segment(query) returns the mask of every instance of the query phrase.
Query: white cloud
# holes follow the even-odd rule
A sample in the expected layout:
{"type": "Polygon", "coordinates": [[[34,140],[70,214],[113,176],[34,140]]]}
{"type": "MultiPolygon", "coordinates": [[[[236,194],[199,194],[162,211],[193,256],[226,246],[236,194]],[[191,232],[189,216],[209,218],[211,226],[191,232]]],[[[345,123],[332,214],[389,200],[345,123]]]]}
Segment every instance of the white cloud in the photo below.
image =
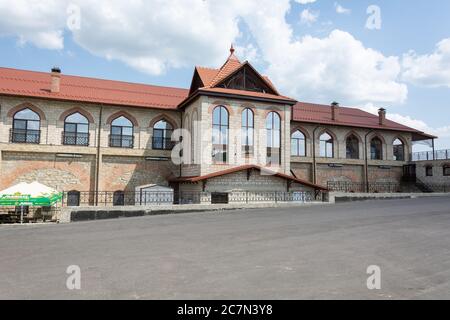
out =
{"type": "Polygon", "coordinates": [[[0,36],[8,36],[13,35],[17,37],[19,45],[24,45],[29,42],[39,48],[48,49],[63,49],[64,45],[63,40],[63,36],[65,17],[61,13],[65,13],[64,1],[52,0],[44,1],[34,0],[26,1],[28,0],[2,1],[0,3],[1,20],[0,18],[0,36]]]}
{"type": "Polygon", "coordinates": [[[370,102],[383,103],[402,103],[406,100],[408,91],[407,86],[399,82],[400,66],[398,57],[386,57],[382,53],[366,47],[349,33],[335,29],[326,38],[316,38],[308,35],[299,40],[294,40],[289,37],[282,39],[274,40],[273,50],[268,46],[262,46],[262,51],[269,63],[268,73],[272,76],[273,80],[285,93],[303,100],[330,102],[336,100],[345,103],[357,104],[370,102]]]}
{"type": "Polygon", "coordinates": [[[407,96],[407,87],[397,81],[400,70],[398,57],[385,57],[382,53],[366,47],[349,33],[335,30],[323,38],[308,36],[297,40],[285,18],[290,9],[290,0],[247,0],[212,1],[190,0],[181,1],[169,0],[131,0],[126,2],[118,0],[98,0],[94,8],[89,0],[49,0],[31,1],[19,0],[9,7],[10,1],[0,0],[0,8],[7,9],[7,18],[0,21],[0,34],[18,36],[24,42],[30,42],[40,47],[63,48],[63,30],[67,34],[65,13],[69,2],[81,7],[81,28],[72,32],[74,41],[92,54],[112,60],[119,60],[138,70],[156,75],[161,74],[172,68],[191,67],[196,64],[215,66],[220,65],[226,57],[230,43],[241,38],[241,21],[245,24],[252,36],[251,44],[246,41],[238,44],[238,48],[246,47],[244,54],[251,58],[258,58],[265,62],[268,70],[260,70],[268,74],[283,93],[305,100],[326,102],[336,100],[346,103],[356,104],[370,102],[381,103],[404,102],[407,96]]]}
{"type": "Polygon", "coordinates": [[[352,10],[345,8],[336,2],[335,3],[335,8],[337,13],[342,14],[350,14],[352,10]]]}
{"type": "Polygon", "coordinates": [[[317,21],[318,17],[319,17],[319,13],[313,12],[308,9],[304,9],[300,14],[300,20],[302,24],[305,24],[310,25],[317,21]]]}
{"type": "Polygon", "coordinates": [[[316,2],[316,0],[296,0],[294,1],[300,4],[307,4],[316,2]]]}
{"type": "MultiPolygon", "coordinates": [[[[446,126],[440,127],[435,128],[431,126],[424,121],[412,118],[413,117],[403,115],[396,113],[390,113],[388,109],[386,115],[388,119],[404,125],[432,135],[438,136],[439,138],[446,139],[450,138],[450,126],[446,126]]],[[[369,103],[361,108],[361,109],[373,114],[378,115],[378,109],[380,108],[374,106],[373,104],[369,103]]]]}
{"type": "Polygon", "coordinates": [[[450,38],[441,41],[437,44],[434,52],[427,55],[419,55],[413,51],[411,51],[403,56],[402,64],[404,69],[402,78],[406,81],[420,86],[433,87],[450,87],[450,38]]]}

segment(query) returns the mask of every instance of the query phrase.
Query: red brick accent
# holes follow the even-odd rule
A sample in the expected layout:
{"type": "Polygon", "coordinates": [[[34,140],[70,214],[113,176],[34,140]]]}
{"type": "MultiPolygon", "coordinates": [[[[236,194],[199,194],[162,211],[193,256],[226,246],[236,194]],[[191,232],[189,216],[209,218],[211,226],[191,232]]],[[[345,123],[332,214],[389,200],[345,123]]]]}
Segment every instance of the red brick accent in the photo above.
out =
{"type": "Polygon", "coordinates": [[[167,122],[171,125],[173,129],[176,129],[178,127],[175,121],[168,116],[164,114],[160,114],[152,119],[149,124],[149,128],[153,128],[155,124],[161,120],[165,120],[167,122]]]}
{"type": "Polygon", "coordinates": [[[89,112],[85,110],[80,107],[75,107],[63,112],[58,120],[63,122],[69,116],[75,113],[79,113],[84,116],[88,119],[89,123],[95,123],[95,121],[93,117],[89,112]]]}
{"type": "Polygon", "coordinates": [[[28,108],[29,109],[35,112],[39,115],[41,121],[45,121],[46,119],[46,117],[44,113],[41,109],[34,105],[30,103],[23,103],[19,105],[10,109],[7,115],[7,117],[11,118],[18,112],[28,108]]]}
{"type": "Polygon", "coordinates": [[[111,125],[112,121],[113,121],[121,116],[123,116],[130,120],[133,124],[135,127],[139,127],[139,124],[137,120],[132,115],[125,111],[119,111],[113,114],[109,117],[108,118],[106,122],[107,125],[111,125]]]}

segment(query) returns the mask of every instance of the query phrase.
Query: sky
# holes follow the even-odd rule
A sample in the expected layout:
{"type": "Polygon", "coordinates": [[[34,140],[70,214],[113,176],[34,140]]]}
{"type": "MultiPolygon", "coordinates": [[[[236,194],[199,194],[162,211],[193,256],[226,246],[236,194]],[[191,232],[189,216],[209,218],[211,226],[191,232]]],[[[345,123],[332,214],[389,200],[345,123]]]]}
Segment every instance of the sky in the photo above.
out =
{"type": "Polygon", "coordinates": [[[281,93],[301,101],[328,104],[336,100],[343,106],[358,107],[375,114],[379,107],[386,108],[390,119],[440,137],[436,142],[437,148],[450,149],[450,1],[434,0],[425,1],[391,0],[245,0],[99,0],[94,2],[86,0],[0,0],[0,66],[47,72],[55,65],[67,74],[176,87],[189,88],[195,65],[219,67],[228,56],[231,42],[235,45],[237,55],[242,61],[247,60],[262,73],[269,76],[281,93]]]}

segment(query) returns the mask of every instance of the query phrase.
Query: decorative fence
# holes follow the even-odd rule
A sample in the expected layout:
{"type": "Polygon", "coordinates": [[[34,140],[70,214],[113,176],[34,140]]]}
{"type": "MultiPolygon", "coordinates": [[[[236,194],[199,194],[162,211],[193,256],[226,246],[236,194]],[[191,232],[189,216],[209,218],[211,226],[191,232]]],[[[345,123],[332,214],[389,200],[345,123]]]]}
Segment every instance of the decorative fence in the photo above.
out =
{"type": "Polygon", "coordinates": [[[247,191],[226,193],[202,192],[140,192],[128,191],[124,192],[120,191],[113,192],[109,191],[93,192],[75,192],[65,192],[63,196],[63,206],[74,207],[80,206],[84,207],[91,206],[102,206],[106,207],[113,206],[140,206],[167,205],[178,204],[176,205],[197,204],[235,204],[258,203],[281,203],[285,202],[300,203],[306,203],[326,200],[326,193],[318,191],[278,192],[245,192],[247,191]]]}
{"type": "Polygon", "coordinates": [[[411,160],[415,162],[420,161],[441,160],[450,160],[450,150],[436,150],[438,151],[434,151],[434,155],[433,151],[425,152],[417,152],[411,154],[412,158],[411,160]]]}
{"type": "MultiPolygon", "coordinates": [[[[365,193],[367,187],[366,183],[359,183],[343,181],[329,181],[327,185],[329,191],[337,192],[350,193],[365,193]]],[[[369,183],[369,188],[368,193],[394,193],[401,192],[401,187],[400,183],[380,182],[374,183],[369,183]]]]}

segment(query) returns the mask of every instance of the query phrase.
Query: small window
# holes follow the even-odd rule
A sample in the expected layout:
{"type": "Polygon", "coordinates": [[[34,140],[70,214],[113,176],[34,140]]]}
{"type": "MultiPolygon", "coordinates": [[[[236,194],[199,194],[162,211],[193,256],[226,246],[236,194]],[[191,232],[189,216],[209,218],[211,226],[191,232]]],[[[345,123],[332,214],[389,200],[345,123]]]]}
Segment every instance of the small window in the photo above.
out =
{"type": "Polygon", "coordinates": [[[125,195],[124,191],[115,191],[113,195],[113,205],[116,206],[124,206],[125,204],[125,195]]]}
{"type": "Polygon", "coordinates": [[[446,176],[450,176],[450,165],[445,165],[443,168],[443,175],[446,176]]]}
{"type": "Polygon", "coordinates": [[[80,206],[80,192],[78,191],[69,191],[67,194],[67,206],[72,207],[76,207],[80,206]]]}
{"type": "Polygon", "coordinates": [[[426,174],[427,177],[432,177],[433,175],[433,167],[431,166],[428,166],[425,168],[426,174]]]}

